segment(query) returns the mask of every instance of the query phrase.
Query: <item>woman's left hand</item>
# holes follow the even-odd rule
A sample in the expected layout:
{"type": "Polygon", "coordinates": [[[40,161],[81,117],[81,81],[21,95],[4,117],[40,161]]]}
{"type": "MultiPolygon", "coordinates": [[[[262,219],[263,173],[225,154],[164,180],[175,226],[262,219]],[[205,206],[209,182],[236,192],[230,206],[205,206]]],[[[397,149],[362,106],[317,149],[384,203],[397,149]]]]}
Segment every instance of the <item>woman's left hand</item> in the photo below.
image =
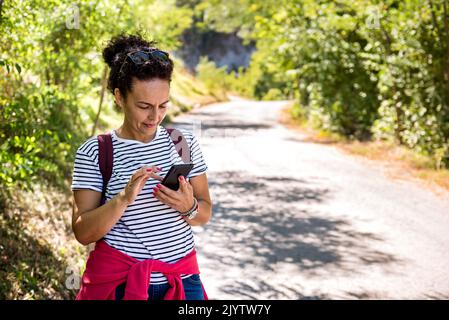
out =
{"type": "Polygon", "coordinates": [[[193,188],[189,181],[188,183],[182,175],[178,178],[179,180],[180,188],[176,191],[162,185],[163,184],[158,184],[156,188],[153,189],[153,196],[163,203],[169,206],[179,212],[182,213],[186,212],[192,208],[194,204],[193,188]]]}

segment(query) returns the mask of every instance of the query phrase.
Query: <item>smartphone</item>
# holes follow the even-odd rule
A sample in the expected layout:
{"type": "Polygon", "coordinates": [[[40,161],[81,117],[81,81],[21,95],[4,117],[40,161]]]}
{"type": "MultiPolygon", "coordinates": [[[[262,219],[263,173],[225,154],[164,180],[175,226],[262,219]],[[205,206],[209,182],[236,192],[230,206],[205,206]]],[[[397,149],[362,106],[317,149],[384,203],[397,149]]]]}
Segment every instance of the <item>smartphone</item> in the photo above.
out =
{"type": "Polygon", "coordinates": [[[164,178],[161,184],[175,191],[179,190],[179,176],[184,175],[185,179],[192,169],[193,169],[194,165],[193,163],[189,163],[185,164],[177,164],[172,166],[164,178]]]}

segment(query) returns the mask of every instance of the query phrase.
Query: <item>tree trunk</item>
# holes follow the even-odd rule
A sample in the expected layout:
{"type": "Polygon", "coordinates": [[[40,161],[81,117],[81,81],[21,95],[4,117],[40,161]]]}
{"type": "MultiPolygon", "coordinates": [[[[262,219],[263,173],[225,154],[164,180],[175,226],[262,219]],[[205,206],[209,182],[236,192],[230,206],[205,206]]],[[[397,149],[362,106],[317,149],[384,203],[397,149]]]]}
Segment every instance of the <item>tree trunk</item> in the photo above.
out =
{"type": "Polygon", "coordinates": [[[447,97],[446,102],[449,106],[449,17],[448,13],[447,2],[443,0],[444,15],[443,20],[444,18],[444,26],[446,38],[445,44],[446,42],[446,60],[445,71],[446,89],[446,93],[447,97]]]}
{"type": "Polygon", "coordinates": [[[98,110],[93,126],[91,134],[92,137],[95,133],[98,123],[101,112],[103,102],[104,98],[104,95],[107,84],[108,67],[106,66],[105,65],[103,72],[101,83],[101,89],[99,105],[98,110]]]}

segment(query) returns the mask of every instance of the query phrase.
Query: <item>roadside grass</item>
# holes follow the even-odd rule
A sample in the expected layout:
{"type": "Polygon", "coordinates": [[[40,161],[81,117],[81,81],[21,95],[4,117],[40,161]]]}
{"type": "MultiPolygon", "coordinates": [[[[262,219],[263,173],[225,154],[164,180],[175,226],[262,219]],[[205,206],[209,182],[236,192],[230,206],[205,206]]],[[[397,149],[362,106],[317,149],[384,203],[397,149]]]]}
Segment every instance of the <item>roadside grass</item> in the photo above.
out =
{"type": "Polygon", "coordinates": [[[281,114],[280,121],[285,126],[302,134],[305,141],[326,144],[331,144],[352,155],[386,165],[388,169],[388,173],[392,178],[403,179],[411,179],[418,180],[432,189],[436,186],[449,191],[449,169],[437,169],[433,159],[419,154],[414,151],[390,141],[352,141],[340,135],[311,127],[305,119],[300,117],[296,117],[292,110],[292,105],[288,105],[283,110],[281,114]]]}
{"type": "Polygon", "coordinates": [[[221,94],[214,92],[207,88],[206,84],[199,80],[185,69],[181,60],[176,60],[175,62],[176,66],[173,73],[173,80],[171,86],[171,96],[177,100],[190,107],[206,105],[212,103],[219,101],[226,100],[226,96],[221,99],[217,99],[221,94]]]}

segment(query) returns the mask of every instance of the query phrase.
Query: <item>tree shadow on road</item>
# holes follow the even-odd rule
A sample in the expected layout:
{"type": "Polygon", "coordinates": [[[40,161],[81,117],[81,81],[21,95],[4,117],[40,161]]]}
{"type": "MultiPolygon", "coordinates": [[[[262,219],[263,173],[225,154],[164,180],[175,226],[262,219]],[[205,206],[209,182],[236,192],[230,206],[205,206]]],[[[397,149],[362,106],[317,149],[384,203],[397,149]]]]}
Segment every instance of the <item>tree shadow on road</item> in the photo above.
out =
{"type": "Polygon", "coordinates": [[[432,293],[425,294],[423,299],[434,300],[449,300],[449,292],[444,293],[438,292],[430,292],[432,293]]]}
{"type": "Polygon", "coordinates": [[[331,190],[321,188],[310,181],[287,178],[253,177],[242,172],[226,172],[213,175],[210,179],[210,188],[214,201],[213,216],[211,221],[198,233],[201,239],[199,250],[207,262],[207,268],[222,273],[223,284],[219,289],[224,293],[238,298],[257,299],[325,299],[329,297],[321,293],[304,294],[299,280],[304,277],[330,277],[340,275],[355,275],[363,271],[357,268],[365,266],[385,266],[402,262],[393,255],[373,249],[375,243],[384,241],[375,234],[357,231],[350,221],[340,218],[332,219],[317,210],[317,204],[324,203],[332,197],[331,190]],[[275,285],[269,278],[274,273],[278,274],[282,280],[275,285]]]}

